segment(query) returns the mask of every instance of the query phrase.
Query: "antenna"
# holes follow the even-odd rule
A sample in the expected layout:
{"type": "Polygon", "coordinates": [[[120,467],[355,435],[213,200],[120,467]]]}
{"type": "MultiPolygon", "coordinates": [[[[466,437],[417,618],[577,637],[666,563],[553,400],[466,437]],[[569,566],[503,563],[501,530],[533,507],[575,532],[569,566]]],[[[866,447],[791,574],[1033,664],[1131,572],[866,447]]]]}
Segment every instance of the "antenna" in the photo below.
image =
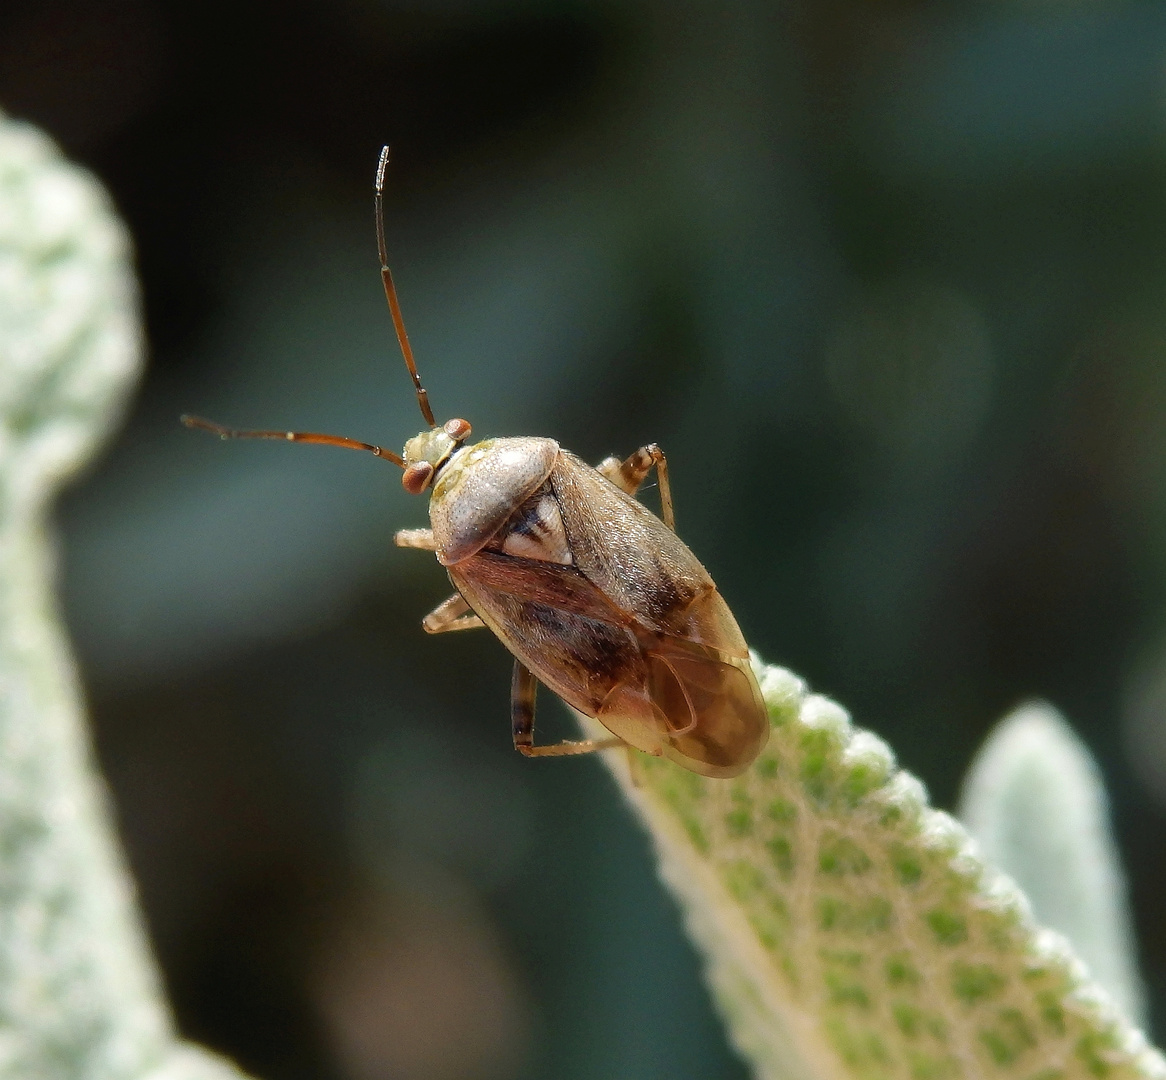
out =
{"type": "Polygon", "coordinates": [[[431,428],[437,427],[426,391],[422,385],[405,328],[395,287],[388,263],[384,224],[383,195],[385,176],[390,157],[390,147],[386,144],[382,149],[377,167],[375,186],[375,210],[377,239],[383,285],[398,340],[405,362],[414,384],[418,403],[424,418],[431,428]]]}
{"type": "Polygon", "coordinates": [[[376,456],[386,459],[403,468],[406,464],[401,456],[393,452],[374,445],[342,437],[319,433],[270,430],[235,430],[197,416],[184,415],[179,419],[188,428],[205,430],[223,439],[250,438],[321,444],[370,452],[376,456]]]}

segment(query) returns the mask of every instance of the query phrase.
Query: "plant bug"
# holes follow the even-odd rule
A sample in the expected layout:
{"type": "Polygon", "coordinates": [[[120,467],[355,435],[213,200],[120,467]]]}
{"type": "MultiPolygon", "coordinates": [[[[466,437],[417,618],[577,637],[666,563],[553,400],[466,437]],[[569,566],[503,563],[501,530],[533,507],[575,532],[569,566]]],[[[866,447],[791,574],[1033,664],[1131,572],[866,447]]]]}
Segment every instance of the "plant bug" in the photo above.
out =
{"type": "Polygon", "coordinates": [[[457,590],[422,621],[431,634],[488,627],[515,657],[512,685],[513,742],[517,750],[529,757],[574,755],[623,745],[672,760],[695,773],[713,777],[738,776],[756,758],[770,734],[767,716],[742,632],[706,570],[676,534],[666,460],[657,444],[646,445],[623,461],[610,457],[594,469],[547,437],[508,437],[467,444],[472,426],[461,418],[437,425],[414,361],[387,258],[382,197],[390,148],[383,148],[375,177],[375,222],[383,285],[399,343],[427,429],[405,443],[402,456],[371,444],[320,433],[230,429],[197,417],[183,416],[182,423],[228,438],[280,439],[365,450],[401,466],[403,487],[413,495],[430,491],[430,528],[398,531],[395,544],[434,552],[457,590]],[[537,682],[610,730],[609,738],[536,746],[532,740],[537,682]],[[654,468],[658,477],[663,521],[632,497],[654,468]]]}

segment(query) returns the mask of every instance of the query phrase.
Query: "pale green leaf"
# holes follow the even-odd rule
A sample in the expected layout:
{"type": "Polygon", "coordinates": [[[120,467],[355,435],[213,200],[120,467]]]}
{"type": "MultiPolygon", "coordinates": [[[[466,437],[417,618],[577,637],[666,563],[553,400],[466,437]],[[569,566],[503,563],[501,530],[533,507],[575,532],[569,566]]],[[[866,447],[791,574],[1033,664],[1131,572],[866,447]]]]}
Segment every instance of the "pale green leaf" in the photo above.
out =
{"type": "Polygon", "coordinates": [[[929,807],[920,782],[897,768],[884,742],[852,726],[844,710],[780,668],[757,666],[773,730],[767,749],[745,775],[732,781],[702,778],[661,759],[615,752],[604,755],[625,794],[652,835],[664,880],[680,902],[687,928],[703,953],[711,986],[733,1041],[763,1080],[977,1080],[982,1077],[1071,1080],[1166,1077],[1166,1062],[1095,988],[1060,936],[1037,927],[1016,887],[984,863],[962,826],[929,807]]]}
{"type": "Polygon", "coordinates": [[[1109,827],[1107,802],[1101,774],[1088,750],[1057,711],[1045,703],[1031,703],[1017,709],[998,724],[976,756],[965,782],[960,814],[987,859],[1014,879],[1028,898],[1038,921],[1066,936],[1096,979],[1134,1023],[1144,1023],[1144,999],[1134,960],[1134,942],[1120,862],[1109,827]]]}

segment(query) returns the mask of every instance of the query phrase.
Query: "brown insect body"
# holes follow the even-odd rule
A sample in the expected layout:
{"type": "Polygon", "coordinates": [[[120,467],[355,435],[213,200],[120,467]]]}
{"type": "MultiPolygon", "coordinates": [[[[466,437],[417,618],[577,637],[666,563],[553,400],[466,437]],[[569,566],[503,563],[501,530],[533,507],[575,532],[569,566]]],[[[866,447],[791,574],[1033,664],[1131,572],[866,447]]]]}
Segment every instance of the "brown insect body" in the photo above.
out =
{"type": "Polygon", "coordinates": [[[414,495],[430,490],[430,529],[403,530],[394,537],[397,545],[434,551],[458,591],[422,620],[429,633],[489,627],[515,657],[512,697],[513,744],[526,756],[559,756],[624,745],[668,758],[697,773],[715,777],[737,776],[758,756],[769,735],[768,719],[742,633],[704,567],[675,534],[665,454],[652,443],[621,462],[611,457],[594,469],[547,438],[498,438],[466,446],[471,425],[458,418],[437,426],[412,355],[386,256],[382,199],[388,147],[381,153],[376,182],[376,225],[383,283],[399,341],[428,428],[407,442],[401,455],[374,445],[324,433],[231,429],[193,416],[182,421],[225,438],[245,437],[317,443],[367,451],[401,466],[403,487],[414,495]],[[533,737],[536,678],[581,712],[600,721],[615,737],[536,747],[533,737]],[[632,496],[654,468],[658,478],[664,521],[632,496]]]}
{"type": "Polygon", "coordinates": [[[694,771],[714,777],[737,776],[758,755],[769,733],[767,718],[742,633],[703,565],[660,519],[592,467],[546,438],[495,439],[459,450],[438,472],[429,512],[437,553],[459,594],[501,641],[541,682],[582,713],[596,718],[624,742],[645,752],[665,756],[694,771]]]}

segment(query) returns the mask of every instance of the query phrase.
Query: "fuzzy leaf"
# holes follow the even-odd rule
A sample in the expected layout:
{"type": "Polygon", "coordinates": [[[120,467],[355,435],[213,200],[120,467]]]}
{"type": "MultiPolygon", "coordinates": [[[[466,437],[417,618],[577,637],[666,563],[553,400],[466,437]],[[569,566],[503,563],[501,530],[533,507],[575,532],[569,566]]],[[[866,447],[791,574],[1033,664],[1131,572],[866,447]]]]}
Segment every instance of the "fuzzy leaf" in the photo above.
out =
{"type": "Polygon", "coordinates": [[[1071,1080],[1166,1077],[1166,1063],[1096,990],[1059,935],[1038,928],[1016,887],[982,861],[964,829],[947,815],[930,808],[920,782],[896,768],[890,751],[877,737],[853,727],[841,706],[806,691],[804,684],[785,669],[757,667],[773,731],[764,754],[744,776],[730,781],[702,778],[661,759],[608,752],[605,759],[655,842],[662,877],[680,902],[688,929],[704,954],[709,980],[734,1042],[763,1080],[977,1080],[981,1077],[1071,1080]]]}
{"type": "Polygon", "coordinates": [[[1101,775],[1090,753],[1057,711],[1044,702],[1021,706],[998,724],[978,753],[965,780],[960,815],[990,861],[1014,879],[1028,897],[1037,920],[1066,936],[1099,983],[1133,1022],[1144,1023],[1144,999],[1134,960],[1134,945],[1120,861],[1109,829],[1107,800],[1101,775]]]}
{"type": "Polygon", "coordinates": [[[63,161],[49,141],[29,126],[0,116],[0,1077],[24,1080],[227,1080],[240,1074],[210,1054],[178,1043],[135,907],[132,886],[112,829],[110,809],[88,745],[75,673],[53,598],[54,566],[44,516],[56,487],[107,436],[132,387],[140,365],[140,330],[128,240],[100,188],[87,174],[63,161]]]}

